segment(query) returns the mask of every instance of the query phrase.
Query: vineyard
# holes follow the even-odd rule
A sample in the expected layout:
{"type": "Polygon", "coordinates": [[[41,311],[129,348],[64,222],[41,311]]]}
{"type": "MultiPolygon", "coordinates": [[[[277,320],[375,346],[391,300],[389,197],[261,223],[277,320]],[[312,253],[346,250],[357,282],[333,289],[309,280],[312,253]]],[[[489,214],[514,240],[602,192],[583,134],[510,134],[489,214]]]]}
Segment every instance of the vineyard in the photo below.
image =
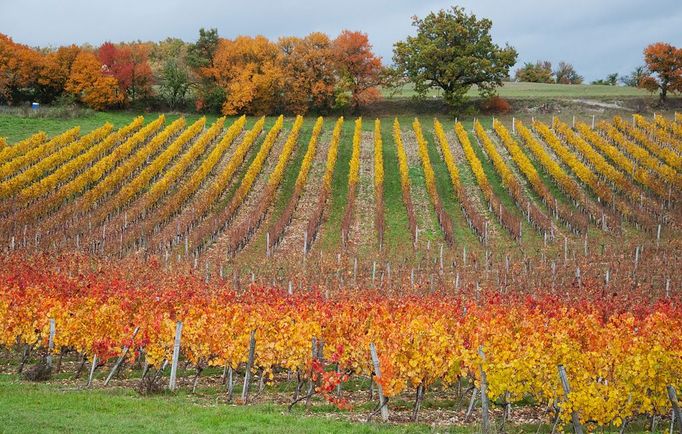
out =
{"type": "Polygon", "coordinates": [[[558,116],[519,119],[242,117],[198,118],[139,116],[120,126],[105,123],[87,132],[76,126],[51,136],[39,130],[14,143],[0,139],[0,369],[31,378],[69,373],[81,386],[129,386],[145,394],[164,389],[214,387],[228,403],[275,402],[308,407],[324,401],[367,420],[416,421],[424,417],[439,424],[476,424],[484,432],[526,419],[564,430],[626,429],[630,425],[682,427],[678,398],[682,389],[682,237],[682,115],[676,114],[599,119],[558,116]]]}

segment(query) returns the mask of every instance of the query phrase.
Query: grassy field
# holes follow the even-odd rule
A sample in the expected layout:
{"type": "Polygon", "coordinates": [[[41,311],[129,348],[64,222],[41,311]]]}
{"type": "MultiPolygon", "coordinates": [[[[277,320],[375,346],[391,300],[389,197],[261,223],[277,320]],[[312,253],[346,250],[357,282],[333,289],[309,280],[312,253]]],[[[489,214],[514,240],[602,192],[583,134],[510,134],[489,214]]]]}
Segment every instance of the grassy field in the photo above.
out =
{"type": "MultiPolygon", "coordinates": [[[[589,98],[612,97],[643,97],[651,95],[648,91],[638,88],[623,86],[593,85],[586,84],[576,85],[537,83],[513,82],[505,82],[498,92],[501,97],[510,98],[589,98]]],[[[391,98],[410,97],[415,95],[414,87],[411,85],[407,85],[399,89],[383,89],[382,93],[384,97],[391,98]]],[[[439,96],[443,93],[438,89],[433,89],[428,92],[428,96],[439,96]]],[[[467,94],[469,97],[479,96],[476,87],[472,87],[467,94]]]]}
{"type": "Polygon", "coordinates": [[[302,411],[295,411],[290,415],[284,406],[268,405],[239,406],[233,405],[198,403],[191,395],[180,393],[176,395],[169,394],[151,397],[141,397],[129,389],[87,391],[53,385],[20,383],[7,375],[0,375],[0,432],[6,433],[17,432],[123,432],[127,433],[148,432],[227,432],[256,433],[266,431],[272,433],[407,433],[428,432],[429,428],[422,425],[398,426],[387,426],[353,423],[303,415],[302,411]]]}

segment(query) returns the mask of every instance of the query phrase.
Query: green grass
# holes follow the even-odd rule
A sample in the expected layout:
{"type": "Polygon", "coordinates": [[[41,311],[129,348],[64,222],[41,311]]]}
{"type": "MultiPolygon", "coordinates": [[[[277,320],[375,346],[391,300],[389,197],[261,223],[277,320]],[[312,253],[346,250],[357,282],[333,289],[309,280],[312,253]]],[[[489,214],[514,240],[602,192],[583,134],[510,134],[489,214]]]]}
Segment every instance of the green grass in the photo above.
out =
{"type": "Polygon", "coordinates": [[[412,237],[409,232],[407,211],[402,199],[402,187],[400,181],[397,152],[393,134],[393,119],[384,119],[381,126],[384,167],[384,242],[387,255],[393,255],[399,252],[411,249],[412,237]]]}
{"type": "MultiPolygon", "coordinates": [[[[506,82],[498,89],[498,93],[501,97],[510,98],[554,98],[558,97],[589,98],[612,97],[644,97],[652,95],[647,91],[639,88],[621,86],[593,85],[586,84],[576,85],[518,82],[506,82]]],[[[416,95],[413,85],[406,85],[396,90],[386,89],[382,89],[383,96],[389,98],[398,98],[411,97],[416,95]]],[[[442,92],[438,89],[432,89],[427,94],[428,97],[441,96],[442,92]]],[[[476,87],[472,87],[466,95],[470,97],[475,97],[479,95],[476,87]]]]}
{"type": "MultiPolygon", "coordinates": [[[[101,126],[106,122],[110,122],[117,128],[129,123],[140,114],[126,111],[114,111],[110,112],[92,112],[82,116],[67,119],[42,117],[26,117],[9,114],[0,114],[0,136],[7,138],[10,144],[23,139],[39,131],[43,131],[52,136],[75,126],[81,126],[81,134],[89,132],[101,126]]],[[[202,116],[197,114],[184,115],[189,125],[202,116]]],[[[150,121],[156,118],[161,113],[144,113],[145,121],[150,121]]],[[[166,114],[167,123],[179,118],[180,114],[166,114]]],[[[218,115],[207,115],[207,126],[216,120],[218,115]]]]}
{"type": "MultiPolygon", "coordinates": [[[[355,117],[345,117],[338,149],[337,159],[332,179],[332,187],[331,200],[327,203],[326,222],[322,224],[321,233],[318,237],[319,241],[318,246],[326,251],[338,248],[341,244],[341,224],[347,203],[348,191],[348,183],[349,165],[352,152],[352,146],[354,130],[355,117]]],[[[363,129],[368,127],[371,122],[363,118],[363,129]]]]}
{"type": "Polygon", "coordinates": [[[193,396],[181,392],[176,395],[168,394],[151,397],[142,397],[130,390],[115,389],[101,390],[77,390],[54,385],[21,383],[3,374],[0,379],[0,432],[119,432],[123,433],[152,432],[166,433],[175,432],[193,432],[288,433],[292,432],[311,433],[340,433],[429,432],[428,428],[422,425],[396,426],[352,423],[304,415],[302,409],[288,415],[284,406],[272,405],[239,406],[213,403],[197,403],[193,396]]]}
{"type": "MultiPolygon", "coordinates": [[[[429,156],[433,167],[436,182],[436,186],[442,201],[444,208],[453,221],[453,232],[455,240],[455,248],[458,249],[464,246],[470,249],[479,246],[479,242],[475,233],[468,225],[456,196],[447,167],[438,149],[440,145],[433,129],[433,123],[424,121],[422,125],[428,145],[429,156]]],[[[452,125],[451,119],[439,119],[446,129],[452,125]]],[[[450,142],[450,146],[454,145],[450,142]]]]}

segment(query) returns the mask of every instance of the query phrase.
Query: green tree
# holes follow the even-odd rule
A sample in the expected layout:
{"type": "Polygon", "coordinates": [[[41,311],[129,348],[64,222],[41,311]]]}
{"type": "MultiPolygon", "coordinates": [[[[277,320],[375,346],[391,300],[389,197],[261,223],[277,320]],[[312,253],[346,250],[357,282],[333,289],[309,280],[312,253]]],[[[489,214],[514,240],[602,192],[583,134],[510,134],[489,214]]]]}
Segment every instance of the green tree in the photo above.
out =
{"type": "Polygon", "coordinates": [[[177,60],[168,58],[166,61],[161,76],[160,85],[161,95],[171,109],[175,109],[184,106],[186,100],[186,96],[191,86],[189,73],[185,67],[179,64],[177,60]]]}
{"type": "Polygon", "coordinates": [[[620,81],[625,85],[631,87],[638,87],[641,81],[648,73],[648,72],[645,66],[641,65],[636,67],[629,75],[620,77],[620,81]]]}
{"type": "Polygon", "coordinates": [[[596,85],[603,85],[616,86],[618,82],[618,73],[611,73],[613,74],[608,74],[606,78],[604,79],[600,79],[592,81],[591,84],[596,85]]]}
{"type": "Polygon", "coordinates": [[[478,19],[474,14],[468,14],[460,7],[430,13],[423,19],[413,17],[413,26],[417,28],[417,34],[395,44],[393,59],[399,72],[413,82],[417,93],[422,96],[431,88],[442,88],[445,102],[452,107],[462,104],[469,89],[475,85],[482,96],[491,96],[509,75],[509,69],[516,63],[517,51],[508,45],[502,48],[493,43],[490,33],[492,22],[488,19],[478,19]]]}
{"type": "Polygon", "coordinates": [[[190,66],[196,69],[211,67],[213,66],[213,57],[218,46],[219,38],[217,29],[213,28],[207,30],[202,27],[199,32],[199,37],[196,43],[191,44],[188,49],[187,62],[190,66]]]}
{"type": "Polygon", "coordinates": [[[197,41],[189,46],[187,52],[187,63],[192,69],[196,83],[197,95],[196,108],[200,111],[212,111],[216,112],[220,110],[225,100],[226,95],[223,89],[216,84],[215,77],[214,57],[220,41],[217,29],[208,29],[201,28],[199,32],[199,37],[197,41]]]}

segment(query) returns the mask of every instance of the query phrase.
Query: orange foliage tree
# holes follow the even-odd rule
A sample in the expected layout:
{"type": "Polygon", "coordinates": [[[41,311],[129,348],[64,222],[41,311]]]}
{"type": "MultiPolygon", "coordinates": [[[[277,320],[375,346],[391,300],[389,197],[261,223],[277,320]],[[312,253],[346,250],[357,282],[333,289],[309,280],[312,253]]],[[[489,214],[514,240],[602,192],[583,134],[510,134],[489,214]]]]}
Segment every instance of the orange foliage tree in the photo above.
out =
{"type": "Polygon", "coordinates": [[[10,104],[21,99],[25,91],[35,84],[35,79],[38,75],[40,67],[40,54],[25,45],[15,43],[11,38],[3,34],[0,34],[0,101],[10,104]]]}
{"type": "Polygon", "coordinates": [[[345,30],[334,40],[333,47],[337,63],[337,67],[343,89],[350,93],[353,108],[374,101],[380,97],[378,86],[382,84],[383,70],[381,59],[372,52],[372,46],[369,42],[367,34],[360,32],[345,30]]]}
{"type": "Polygon", "coordinates": [[[79,53],[73,63],[69,77],[66,83],[65,90],[77,96],[81,102],[94,109],[99,110],[121,103],[124,96],[120,93],[117,79],[104,73],[101,63],[93,53],[84,51],[79,53]]]}
{"type": "Polygon", "coordinates": [[[70,75],[72,65],[80,52],[80,48],[74,44],[70,46],[60,47],[57,50],[49,52],[42,57],[39,75],[37,79],[39,97],[43,101],[51,101],[63,92],[67,81],[70,75]]]}
{"type": "Polygon", "coordinates": [[[660,97],[661,101],[666,100],[668,92],[682,92],[682,48],[677,48],[670,44],[659,42],[647,46],[644,51],[645,62],[650,73],[640,80],[639,86],[644,88],[652,92],[660,91],[660,97]]]}
{"type": "Polygon", "coordinates": [[[128,95],[133,102],[139,98],[151,95],[152,90],[153,78],[152,70],[148,60],[150,51],[147,45],[139,43],[123,44],[118,46],[106,41],[98,50],[98,57],[107,70],[117,81],[123,95],[128,95]]]}
{"type": "Polygon", "coordinates": [[[261,114],[273,113],[277,107],[278,97],[283,83],[284,73],[280,63],[280,53],[277,45],[273,43],[263,36],[250,37],[240,36],[233,40],[221,39],[217,47],[210,72],[215,78],[218,85],[225,90],[227,98],[222,107],[223,114],[230,115],[238,113],[261,114]]]}
{"type": "Polygon", "coordinates": [[[304,114],[311,109],[325,111],[333,106],[335,90],[337,80],[335,74],[334,53],[331,41],[327,35],[323,33],[315,32],[303,38],[293,37],[284,37],[279,40],[278,44],[281,54],[281,65],[284,75],[283,81],[285,90],[282,94],[285,109],[298,114],[304,114]]]}

